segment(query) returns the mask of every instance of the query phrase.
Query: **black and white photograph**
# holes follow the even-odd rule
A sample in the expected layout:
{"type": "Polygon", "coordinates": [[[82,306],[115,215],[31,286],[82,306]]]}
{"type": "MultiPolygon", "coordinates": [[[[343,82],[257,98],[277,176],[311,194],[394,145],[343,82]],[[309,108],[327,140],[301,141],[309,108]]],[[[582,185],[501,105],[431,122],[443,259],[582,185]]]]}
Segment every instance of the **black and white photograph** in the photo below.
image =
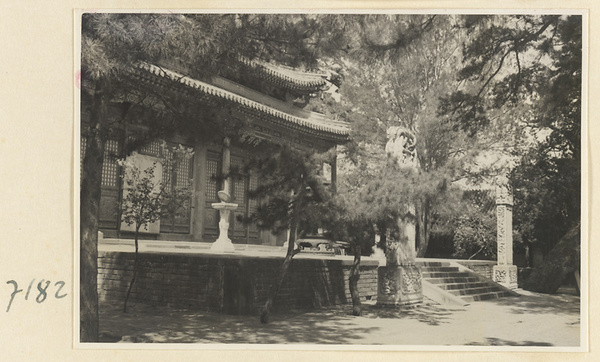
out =
{"type": "Polygon", "coordinates": [[[585,11],[352,11],[338,12],[157,11],[95,10],[75,13],[76,103],[74,153],[75,270],[74,345],[138,349],[153,343],[175,348],[243,348],[365,350],[532,351],[585,351],[587,347],[587,189],[586,123],[587,19],[585,11]]]}

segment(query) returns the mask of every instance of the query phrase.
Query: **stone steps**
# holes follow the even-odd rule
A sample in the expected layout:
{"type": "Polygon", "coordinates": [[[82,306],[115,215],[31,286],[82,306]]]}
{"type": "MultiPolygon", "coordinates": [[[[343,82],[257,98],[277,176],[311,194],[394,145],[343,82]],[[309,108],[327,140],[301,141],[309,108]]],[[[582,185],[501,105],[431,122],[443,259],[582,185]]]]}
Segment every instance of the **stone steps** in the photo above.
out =
{"type": "Polygon", "coordinates": [[[429,278],[427,279],[436,278],[466,278],[471,276],[471,274],[467,272],[434,272],[426,270],[422,270],[422,274],[423,278],[429,278]]]}
{"type": "Polygon", "coordinates": [[[471,288],[484,287],[488,284],[487,283],[474,281],[475,282],[459,283],[439,283],[438,287],[447,291],[459,289],[465,289],[471,287],[471,288]]]}
{"type": "Polygon", "coordinates": [[[423,279],[433,288],[439,290],[436,294],[444,294],[448,297],[442,297],[446,300],[453,300],[455,305],[457,301],[462,301],[464,305],[473,302],[494,299],[514,295],[514,293],[480,276],[474,272],[450,265],[450,262],[423,262],[419,264],[423,279]]]}
{"type": "Polygon", "coordinates": [[[502,291],[500,292],[495,292],[482,294],[466,296],[461,296],[462,299],[468,302],[477,301],[482,301],[504,297],[508,297],[514,295],[508,292],[502,291]]]}
{"type": "Polygon", "coordinates": [[[450,277],[446,278],[429,278],[424,276],[422,277],[430,282],[430,283],[435,284],[444,284],[469,283],[478,282],[479,278],[476,276],[465,277],[451,278],[450,277]]]}
{"type": "Polygon", "coordinates": [[[494,292],[501,292],[500,288],[496,287],[468,287],[468,288],[449,290],[449,292],[455,295],[460,296],[467,295],[486,294],[494,292]]]}

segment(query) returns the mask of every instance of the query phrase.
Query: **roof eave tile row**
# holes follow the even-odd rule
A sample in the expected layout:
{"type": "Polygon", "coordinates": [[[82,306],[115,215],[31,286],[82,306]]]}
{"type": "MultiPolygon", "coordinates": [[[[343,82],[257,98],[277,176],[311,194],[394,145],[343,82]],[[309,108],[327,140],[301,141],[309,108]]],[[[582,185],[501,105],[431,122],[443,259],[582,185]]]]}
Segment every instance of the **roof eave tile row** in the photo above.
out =
{"type": "Polygon", "coordinates": [[[343,122],[330,120],[321,115],[314,115],[319,120],[301,118],[276,109],[204,82],[179,74],[170,70],[146,63],[142,63],[139,67],[144,70],[149,72],[154,75],[172,80],[198,90],[206,94],[237,103],[243,106],[260,112],[292,124],[322,132],[328,133],[337,136],[334,138],[347,138],[350,130],[348,125],[343,122]]]}
{"type": "MultiPolygon", "coordinates": [[[[301,132],[301,133],[311,135],[318,138],[322,138],[339,143],[345,143],[348,139],[348,135],[344,134],[333,134],[329,132],[324,132],[319,130],[311,129],[302,126],[297,124],[286,122],[280,118],[273,115],[267,115],[271,123],[281,126],[290,130],[301,132]]],[[[258,110],[246,107],[247,108],[242,108],[241,112],[252,116],[256,116],[262,113],[259,111],[258,110]]],[[[264,113],[261,114],[264,118],[264,113]]]]}
{"type": "Polygon", "coordinates": [[[327,83],[323,75],[319,74],[300,72],[296,70],[281,67],[245,58],[240,58],[242,63],[254,69],[259,71],[273,83],[277,84],[290,89],[316,91],[324,87],[327,83]]]}

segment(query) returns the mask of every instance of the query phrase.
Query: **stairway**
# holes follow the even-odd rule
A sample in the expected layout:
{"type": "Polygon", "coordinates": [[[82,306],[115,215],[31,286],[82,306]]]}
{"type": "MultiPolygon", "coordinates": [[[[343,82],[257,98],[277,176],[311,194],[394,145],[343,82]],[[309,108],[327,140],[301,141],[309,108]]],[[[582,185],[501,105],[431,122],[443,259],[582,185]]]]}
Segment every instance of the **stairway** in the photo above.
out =
{"type": "Polygon", "coordinates": [[[466,305],[472,302],[481,301],[516,295],[516,293],[473,272],[465,268],[451,265],[451,262],[418,262],[421,269],[424,291],[425,296],[441,304],[466,305]]]}

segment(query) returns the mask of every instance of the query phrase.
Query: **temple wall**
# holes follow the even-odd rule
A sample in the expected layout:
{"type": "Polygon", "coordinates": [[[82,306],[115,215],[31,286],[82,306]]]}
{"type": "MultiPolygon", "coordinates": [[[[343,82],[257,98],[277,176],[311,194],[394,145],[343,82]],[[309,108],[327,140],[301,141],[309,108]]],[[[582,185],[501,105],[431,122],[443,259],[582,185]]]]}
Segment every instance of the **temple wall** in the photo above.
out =
{"type": "MultiPolygon", "coordinates": [[[[231,314],[257,314],[266,300],[272,283],[276,282],[283,258],[255,258],[229,255],[149,254],[140,253],[138,274],[130,297],[130,305],[137,303],[188,308],[197,310],[231,314]]],[[[273,310],[315,308],[335,305],[352,304],[347,282],[352,261],[339,259],[310,259],[294,258],[274,305],[273,310]]],[[[132,274],[133,262],[133,254],[122,252],[99,252],[98,267],[98,289],[100,303],[123,303],[132,274]]],[[[361,264],[361,277],[358,285],[362,300],[375,299],[377,294],[377,261],[364,260],[361,264]]]]}

